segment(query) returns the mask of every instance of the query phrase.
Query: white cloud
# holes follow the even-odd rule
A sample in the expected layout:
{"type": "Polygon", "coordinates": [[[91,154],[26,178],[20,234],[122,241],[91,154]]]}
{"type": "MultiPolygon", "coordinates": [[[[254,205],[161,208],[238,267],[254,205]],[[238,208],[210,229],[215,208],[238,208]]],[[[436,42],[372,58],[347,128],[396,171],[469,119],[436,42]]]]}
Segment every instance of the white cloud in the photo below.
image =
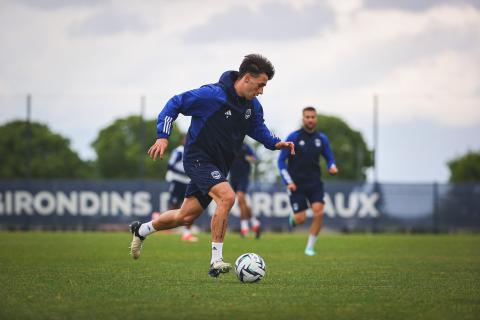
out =
{"type": "Polygon", "coordinates": [[[479,8],[480,4],[475,0],[412,0],[400,0],[402,1],[394,0],[363,0],[366,8],[382,10],[385,9],[391,9],[411,11],[424,11],[435,7],[442,6],[470,6],[479,8]]]}
{"type": "Polygon", "coordinates": [[[97,12],[88,18],[81,22],[72,24],[69,31],[72,36],[102,36],[104,37],[126,32],[133,32],[137,34],[146,31],[147,27],[145,23],[142,20],[140,15],[126,11],[121,11],[115,8],[107,8],[97,12]]]}
{"type": "MultiPolygon", "coordinates": [[[[480,63],[480,11],[471,5],[451,5],[431,6],[418,10],[407,10],[393,6],[376,9],[364,8],[360,0],[324,2],[335,13],[327,28],[319,28],[314,19],[301,21],[302,28],[284,38],[256,37],[254,33],[241,34],[240,24],[230,31],[241,36],[225,41],[188,43],[184,40],[192,30],[216,21],[216,17],[224,16],[240,5],[235,1],[144,1],[140,2],[114,1],[90,5],[88,0],[67,6],[52,0],[40,9],[31,2],[3,2],[0,14],[0,123],[24,114],[24,95],[31,92],[34,97],[34,116],[72,139],[74,147],[90,158],[93,154],[89,146],[99,129],[115,119],[139,111],[140,94],[147,94],[147,117],[155,117],[167,99],[176,93],[216,81],[224,70],[237,68],[244,54],[259,52],[270,58],[277,68],[277,75],[268,85],[262,98],[267,121],[282,137],[299,125],[301,107],[313,103],[324,112],[338,115],[363,132],[369,141],[372,95],[377,92],[380,96],[381,118],[384,124],[429,119],[437,123],[460,127],[480,124],[480,63]],[[305,32],[311,23],[313,32],[305,32]],[[100,23],[105,16],[110,23],[100,23]]],[[[276,12],[286,16],[285,8],[292,8],[291,25],[317,1],[282,1],[276,12]]],[[[268,16],[272,1],[263,0],[245,3],[245,11],[255,17],[268,16]]],[[[273,29],[285,21],[268,20],[273,29]]],[[[216,32],[205,27],[202,32],[216,32]]],[[[181,119],[184,128],[188,119],[181,119]]]]}
{"type": "Polygon", "coordinates": [[[461,126],[467,126],[480,123],[480,110],[479,106],[480,96],[478,92],[480,85],[480,62],[476,55],[453,52],[445,52],[434,57],[423,59],[407,67],[396,70],[381,84],[377,86],[379,92],[385,93],[381,102],[389,109],[385,113],[386,120],[390,122],[400,119],[407,120],[424,118],[448,125],[461,126]]]}
{"type": "Polygon", "coordinates": [[[265,2],[262,7],[255,9],[242,5],[233,6],[227,11],[214,16],[204,24],[191,29],[186,35],[185,39],[187,43],[191,43],[220,42],[224,43],[233,42],[246,39],[255,39],[255,41],[278,41],[283,42],[290,39],[294,40],[315,35],[321,30],[331,26],[335,18],[334,13],[330,7],[321,2],[314,3],[310,5],[305,4],[300,7],[288,4],[265,2]]]}

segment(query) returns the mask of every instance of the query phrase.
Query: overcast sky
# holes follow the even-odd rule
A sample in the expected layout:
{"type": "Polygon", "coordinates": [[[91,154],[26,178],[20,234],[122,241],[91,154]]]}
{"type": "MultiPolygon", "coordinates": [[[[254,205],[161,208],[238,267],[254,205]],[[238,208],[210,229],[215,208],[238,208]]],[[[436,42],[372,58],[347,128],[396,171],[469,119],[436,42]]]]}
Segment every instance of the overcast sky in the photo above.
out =
{"type": "MultiPolygon", "coordinates": [[[[302,107],[313,104],[323,113],[339,116],[360,132],[372,147],[372,102],[374,94],[378,94],[380,111],[378,170],[379,180],[387,182],[442,182],[448,179],[447,161],[470,150],[480,149],[480,0],[365,0],[319,1],[297,0],[273,1],[263,0],[241,1],[190,1],[0,0],[0,124],[25,116],[25,94],[33,95],[33,120],[48,124],[52,130],[71,139],[73,148],[86,160],[96,157],[90,146],[99,130],[118,118],[140,112],[140,95],[146,95],[146,117],[154,118],[172,95],[217,81],[223,70],[237,69],[244,55],[256,52],[266,56],[275,64],[276,76],[268,84],[261,99],[267,123],[281,138],[299,127],[302,107]]],[[[181,116],[178,121],[185,130],[190,120],[181,116]]]]}

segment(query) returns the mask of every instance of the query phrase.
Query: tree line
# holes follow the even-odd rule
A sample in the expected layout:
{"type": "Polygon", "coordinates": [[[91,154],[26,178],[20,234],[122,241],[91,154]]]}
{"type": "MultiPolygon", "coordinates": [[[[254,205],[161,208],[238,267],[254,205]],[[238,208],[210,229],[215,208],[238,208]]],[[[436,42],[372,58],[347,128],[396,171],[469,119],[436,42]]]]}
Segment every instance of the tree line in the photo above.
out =
{"type": "MultiPolygon", "coordinates": [[[[152,161],[147,155],[146,150],[156,138],[156,119],[145,120],[137,115],[118,119],[101,130],[91,145],[96,154],[95,160],[82,160],[77,153],[71,148],[69,139],[53,131],[45,124],[17,120],[0,125],[0,179],[159,179],[163,179],[166,172],[169,152],[181,143],[184,133],[174,124],[166,158],[162,161],[152,161]]],[[[368,147],[361,133],[353,129],[344,121],[337,117],[319,114],[317,128],[328,135],[341,173],[334,177],[325,174],[324,179],[359,181],[366,181],[366,170],[373,166],[373,153],[368,147]]],[[[468,154],[454,159],[448,163],[451,173],[451,181],[480,181],[480,152],[469,152],[468,154]]],[[[262,157],[256,167],[255,178],[260,179],[266,175],[276,171],[276,153],[261,153],[269,156],[262,157]]],[[[256,149],[261,150],[262,146],[255,145],[256,149]]]]}

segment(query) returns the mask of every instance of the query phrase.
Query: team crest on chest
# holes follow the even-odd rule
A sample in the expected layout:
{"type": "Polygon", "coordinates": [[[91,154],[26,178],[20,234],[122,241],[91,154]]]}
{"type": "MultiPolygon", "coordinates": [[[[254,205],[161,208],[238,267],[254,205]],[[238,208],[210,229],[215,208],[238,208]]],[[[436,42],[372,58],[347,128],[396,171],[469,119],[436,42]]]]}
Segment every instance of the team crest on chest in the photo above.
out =
{"type": "Polygon", "coordinates": [[[249,119],[251,115],[251,109],[247,109],[245,115],[245,119],[249,119]]]}
{"type": "Polygon", "coordinates": [[[211,173],[212,177],[217,180],[221,178],[221,175],[219,171],[214,171],[212,172],[211,173]]]}
{"type": "Polygon", "coordinates": [[[320,147],[321,145],[321,140],[317,138],[316,140],[315,138],[315,143],[316,147],[320,147]]]}
{"type": "Polygon", "coordinates": [[[300,140],[299,143],[300,146],[304,146],[305,145],[305,141],[304,140],[300,140]]]}

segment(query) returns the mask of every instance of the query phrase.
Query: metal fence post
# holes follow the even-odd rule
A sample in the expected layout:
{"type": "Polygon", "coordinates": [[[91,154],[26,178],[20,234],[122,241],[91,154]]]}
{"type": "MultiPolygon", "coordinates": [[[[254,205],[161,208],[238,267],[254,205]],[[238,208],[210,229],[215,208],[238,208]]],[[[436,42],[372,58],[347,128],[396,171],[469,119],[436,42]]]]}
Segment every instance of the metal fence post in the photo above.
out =
{"type": "Polygon", "coordinates": [[[433,232],[438,234],[439,230],[438,222],[439,216],[439,190],[438,183],[434,181],[433,186],[433,212],[432,216],[433,228],[433,232]]]}

